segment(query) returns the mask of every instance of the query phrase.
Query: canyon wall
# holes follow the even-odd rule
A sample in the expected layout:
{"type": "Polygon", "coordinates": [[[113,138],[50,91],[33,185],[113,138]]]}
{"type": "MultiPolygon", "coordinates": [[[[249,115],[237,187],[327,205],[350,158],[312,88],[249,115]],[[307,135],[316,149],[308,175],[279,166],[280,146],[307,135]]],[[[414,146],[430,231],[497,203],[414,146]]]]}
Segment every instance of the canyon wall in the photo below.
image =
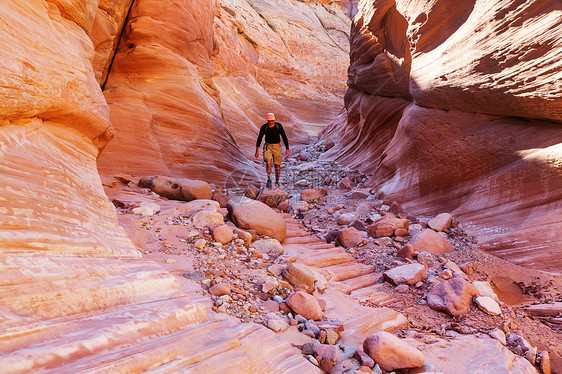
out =
{"type": "Polygon", "coordinates": [[[111,121],[117,134],[99,159],[100,174],[126,173],[137,174],[160,173],[222,182],[228,174],[256,173],[256,165],[247,158],[253,158],[257,134],[267,112],[274,112],[287,131],[291,143],[301,143],[319,132],[342,108],[348,53],[349,18],[341,9],[325,4],[270,0],[180,1],[172,6],[155,0],[135,0],[104,87],[104,93],[111,111],[111,121]]]}
{"type": "Polygon", "coordinates": [[[562,109],[562,33],[562,3],[555,1],[477,1],[363,0],[352,26],[349,77],[344,110],[324,132],[322,137],[335,139],[339,143],[325,156],[374,175],[370,181],[386,199],[401,201],[410,213],[421,215],[449,211],[458,217],[470,234],[477,235],[483,247],[502,257],[523,265],[556,272],[562,271],[562,109]]]}
{"type": "Polygon", "coordinates": [[[0,193],[0,270],[2,277],[0,288],[0,365],[3,373],[45,372],[139,372],[168,365],[174,371],[209,372],[193,367],[202,362],[221,370],[244,372],[306,371],[311,365],[266,329],[233,324],[224,318],[212,320],[203,306],[194,304],[181,292],[178,280],[154,262],[144,260],[118,223],[115,208],[106,197],[97,171],[96,158],[115,134],[110,122],[110,111],[100,87],[111,67],[112,46],[116,45],[131,1],[35,0],[0,0],[0,46],[2,53],[0,60],[0,193]],[[244,355],[252,356],[253,360],[237,360],[244,355]]]}

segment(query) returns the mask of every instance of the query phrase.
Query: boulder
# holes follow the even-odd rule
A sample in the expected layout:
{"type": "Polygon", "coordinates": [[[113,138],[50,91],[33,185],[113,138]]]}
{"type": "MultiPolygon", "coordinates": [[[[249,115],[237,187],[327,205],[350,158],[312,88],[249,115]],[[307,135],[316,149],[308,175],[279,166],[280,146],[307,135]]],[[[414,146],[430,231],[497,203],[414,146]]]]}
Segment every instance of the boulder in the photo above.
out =
{"type": "Polygon", "coordinates": [[[352,189],[353,185],[353,184],[349,178],[348,177],[344,177],[338,182],[337,187],[338,189],[342,190],[346,190],[348,191],[352,189]]]}
{"type": "Polygon", "coordinates": [[[253,229],[259,234],[270,236],[280,241],[284,240],[286,236],[286,225],[285,221],[281,215],[263,203],[258,201],[249,201],[242,199],[235,200],[231,199],[227,205],[228,210],[233,221],[239,228],[246,229],[253,229]]]}
{"type": "Polygon", "coordinates": [[[315,277],[313,272],[306,265],[297,263],[290,263],[285,269],[282,274],[284,279],[285,279],[295,287],[301,288],[307,292],[311,293],[314,291],[315,283],[315,277]]]}
{"type": "Polygon", "coordinates": [[[385,331],[381,331],[367,337],[363,344],[364,351],[382,368],[387,371],[392,371],[398,369],[416,368],[422,366],[425,362],[425,358],[421,351],[411,344],[385,331]]]}
{"type": "Polygon", "coordinates": [[[406,244],[400,249],[399,249],[396,255],[399,257],[407,259],[413,259],[413,256],[415,252],[414,247],[410,244],[406,244]]]}
{"type": "Polygon", "coordinates": [[[217,296],[221,296],[230,294],[231,290],[230,284],[226,283],[218,283],[213,286],[209,288],[209,293],[212,295],[217,296]]]}
{"type": "Polygon", "coordinates": [[[318,320],[322,320],[322,310],[316,298],[313,296],[303,291],[297,291],[291,295],[287,298],[286,303],[294,312],[302,316],[307,319],[318,320]]]}
{"type": "Polygon", "coordinates": [[[309,203],[313,203],[318,201],[321,197],[321,196],[320,192],[315,189],[307,189],[303,191],[302,190],[300,197],[301,201],[305,201],[309,203]]]}
{"type": "Polygon", "coordinates": [[[392,236],[395,230],[400,228],[408,230],[409,224],[407,219],[401,219],[389,213],[368,227],[367,232],[370,236],[374,238],[383,237],[388,237],[392,236]]]}
{"type": "Polygon", "coordinates": [[[224,219],[221,213],[218,213],[214,211],[208,210],[201,210],[192,215],[191,219],[193,223],[196,227],[204,227],[224,224],[224,219]]]}
{"type": "Polygon", "coordinates": [[[403,284],[415,284],[427,278],[426,268],[422,264],[416,263],[411,263],[413,264],[402,265],[384,272],[383,275],[384,279],[396,285],[403,284]]]}
{"type": "Polygon", "coordinates": [[[230,198],[224,191],[219,189],[220,190],[215,190],[212,194],[212,195],[211,199],[218,202],[221,208],[225,208],[230,198]]]}
{"type": "Polygon", "coordinates": [[[261,239],[254,242],[253,245],[256,249],[263,253],[276,257],[280,256],[284,253],[284,249],[280,243],[277,239],[261,239]]]}
{"type": "Polygon", "coordinates": [[[233,237],[233,230],[227,225],[222,225],[214,227],[211,231],[212,235],[212,236],[215,241],[220,243],[225,244],[231,241],[233,237]]]}
{"type": "Polygon", "coordinates": [[[338,236],[336,240],[336,244],[340,245],[346,248],[354,247],[362,243],[364,239],[361,233],[357,229],[353,227],[349,227],[344,229],[340,231],[338,236]]]}
{"type": "Polygon", "coordinates": [[[245,245],[249,245],[251,244],[253,239],[252,235],[248,232],[244,230],[238,228],[234,228],[233,231],[233,233],[237,235],[238,238],[243,240],[245,245]]]}
{"type": "Polygon", "coordinates": [[[244,192],[244,196],[250,199],[252,199],[254,200],[258,198],[260,194],[260,188],[250,184],[250,186],[249,184],[244,192]]]}
{"type": "Polygon", "coordinates": [[[158,176],[153,176],[149,177],[144,177],[139,180],[138,185],[144,188],[148,188],[159,195],[169,199],[185,201],[190,201],[200,199],[211,199],[212,194],[209,184],[203,181],[180,178],[173,178],[158,176]]]}
{"type": "Polygon", "coordinates": [[[499,301],[498,297],[494,291],[490,283],[485,281],[474,281],[473,284],[477,290],[479,295],[482,296],[487,296],[491,298],[496,301],[499,301]]]}
{"type": "Polygon", "coordinates": [[[293,210],[293,212],[304,212],[308,211],[309,207],[307,202],[303,201],[299,201],[297,202],[291,202],[291,204],[290,205],[293,210]]]}
{"type": "Polygon", "coordinates": [[[356,219],[356,217],[354,213],[344,213],[338,217],[337,222],[340,225],[348,225],[356,219]]]}
{"type": "Polygon", "coordinates": [[[479,296],[475,298],[475,302],[480,309],[486,313],[490,315],[501,315],[502,313],[499,305],[495,300],[488,296],[479,296]]]}
{"type": "Polygon", "coordinates": [[[433,309],[447,313],[454,317],[460,316],[466,314],[470,309],[472,297],[479,293],[473,285],[460,276],[455,276],[450,280],[439,283],[432,288],[427,297],[428,305],[433,309]]]}
{"type": "Polygon", "coordinates": [[[258,200],[273,208],[278,206],[282,202],[288,199],[288,194],[283,190],[279,188],[273,188],[271,189],[265,189],[259,196],[258,200]]]}
{"type": "Polygon", "coordinates": [[[351,223],[350,222],[349,227],[353,227],[360,231],[366,231],[368,227],[364,221],[357,219],[351,223]]]}
{"type": "Polygon", "coordinates": [[[434,218],[429,221],[427,226],[435,231],[442,231],[446,229],[450,228],[453,218],[451,214],[447,213],[441,213],[434,218]]]}
{"type": "Polygon", "coordinates": [[[410,243],[414,246],[414,249],[418,252],[426,252],[434,254],[440,254],[453,251],[454,247],[449,241],[440,235],[436,232],[430,229],[424,229],[413,237],[410,243]]]}

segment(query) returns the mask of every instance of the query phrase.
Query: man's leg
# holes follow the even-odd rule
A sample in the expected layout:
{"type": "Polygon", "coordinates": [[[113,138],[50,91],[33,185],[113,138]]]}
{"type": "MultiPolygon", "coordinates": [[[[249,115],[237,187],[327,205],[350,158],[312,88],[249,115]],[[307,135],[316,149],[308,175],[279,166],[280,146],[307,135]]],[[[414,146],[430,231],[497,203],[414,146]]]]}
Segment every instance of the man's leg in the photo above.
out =
{"type": "Polygon", "coordinates": [[[276,184],[279,185],[280,173],[280,169],[281,165],[275,165],[275,174],[276,184]]]}
{"type": "Polygon", "coordinates": [[[271,180],[270,176],[271,172],[272,160],[271,158],[266,160],[266,164],[267,180],[266,187],[271,187],[271,180]]]}

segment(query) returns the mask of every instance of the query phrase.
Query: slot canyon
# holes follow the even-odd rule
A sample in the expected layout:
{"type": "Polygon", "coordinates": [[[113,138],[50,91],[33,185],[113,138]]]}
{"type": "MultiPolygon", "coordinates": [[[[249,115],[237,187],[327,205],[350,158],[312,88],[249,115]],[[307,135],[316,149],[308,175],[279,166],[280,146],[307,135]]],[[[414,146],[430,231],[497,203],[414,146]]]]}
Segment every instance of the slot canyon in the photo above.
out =
{"type": "Polygon", "coordinates": [[[0,373],[8,373],[444,373],[562,373],[562,0],[553,0],[0,0],[0,234],[0,373]],[[280,139],[282,156],[275,152],[276,137],[280,139]]]}

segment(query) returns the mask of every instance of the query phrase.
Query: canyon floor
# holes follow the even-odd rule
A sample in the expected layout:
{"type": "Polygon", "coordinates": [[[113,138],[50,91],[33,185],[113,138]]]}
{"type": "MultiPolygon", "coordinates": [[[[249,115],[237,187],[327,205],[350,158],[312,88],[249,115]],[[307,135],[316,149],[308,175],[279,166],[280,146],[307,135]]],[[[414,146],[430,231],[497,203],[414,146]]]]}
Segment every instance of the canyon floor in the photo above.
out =
{"type": "MultiPolygon", "coordinates": [[[[106,193],[116,206],[120,223],[144,257],[160,264],[177,277],[180,286],[174,296],[186,293],[195,303],[205,305],[212,320],[227,320],[231,329],[270,329],[293,347],[288,354],[308,358],[305,372],[316,372],[320,368],[329,372],[391,372],[372,365],[359,352],[366,337],[378,331],[389,331],[418,348],[425,356],[424,367],[395,371],[407,373],[539,372],[540,364],[531,365],[539,351],[548,351],[553,372],[562,367],[562,325],[560,320],[562,281],[558,275],[521,267],[480,251],[476,238],[469,237],[456,220],[441,235],[453,244],[455,250],[440,254],[423,253],[415,258],[399,254],[416,230],[420,231],[432,217],[413,217],[402,211],[399,203],[381,200],[363,184],[368,176],[340,167],[320,157],[326,147],[321,143],[300,149],[283,164],[281,189],[265,189],[258,182],[247,190],[231,182],[223,186],[212,186],[224,204],[229,197],[254,191],[271,199],[288,200],[277,207],[287,226],[287,237],[282,242],[282,255],[268,255],[267,249],[256,248],[258,237],[250,244],[239,238],[223,244],[216,241],[211,227],[199,227],[180,213],[185,202],[165,199],[137,184],[141,176],[119,175],[101,177],[106,193]],[[427,296],[435,284],[451,279],[459,271],[466,280],[490,282],[499,300],[502,315],[489,315],[472,303],[468,313],[455,317],[428,307],[427,296]],[[313,322],[296,315],[286,304],[287,299],[297,288],[281,275],[289,264],[302,264],[321,275],[313,292],[323,308],[322,320],[313,322]],[[369,224],[388,214],[406,217],[411,228],[401,236],[392,235],[373,238],[365,233],[369,224]],[[396,285],[382,274],[397,267],[420,262],[427,268],[428,278],[412,284],[396,285]],[[337,233],[347,227],[357,227],[364,237],[360,244],[346,247],[335,244],[337,233]],[[132,210],[146,203],[158,204],[159,211],[149,215],[134,214],[132,210]],[[229,284],[229,291],[221,296],[210,294],[212,286],[229,284]],[[309,202],[303,201],[303,191],[318,191],[309,202]]],[[[227,224],[233,227],[227,209],[223,207],[221,211],[227,224]]],[[[263,344],[274,344],[269,339],[263,344]]]]}

